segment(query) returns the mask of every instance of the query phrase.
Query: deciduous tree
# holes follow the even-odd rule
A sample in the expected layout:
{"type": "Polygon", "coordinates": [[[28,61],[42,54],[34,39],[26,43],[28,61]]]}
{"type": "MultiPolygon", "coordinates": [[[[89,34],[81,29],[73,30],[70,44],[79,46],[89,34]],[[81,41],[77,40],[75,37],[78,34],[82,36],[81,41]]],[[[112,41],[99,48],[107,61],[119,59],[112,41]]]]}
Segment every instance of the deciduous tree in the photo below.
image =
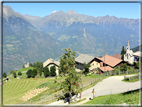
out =
{"type": "Polygon", "coordinates": [[[56,76],[56,67],[55,66],[51,66],[50,68],[50,72],[51,76],[56,76]]]}
{"type": "Polygon", "coordinates": [[[7,76],[7,75],[4,71],[3,73],[3,77],[6,78],[7,76]]]}
{"type": "Polygon", "coordinates": [[[65,60],[66,64],[65,63],[64,68],[68,74],[67,75],[64,81],[60,83],[60,88],[63,88],[63,91],[64,95],[67,94],[70,96],[70,100],[71,102],[72,95],[75,94],[79,93],[81,90],[80,85],[79,85],[81,82],[81,78],[79,74],[77,74],[77,72],[75,70],[75,60],[74,56],[75,58],[75,52],[76,54],[75,50],[73,53],[70,48],[67,49],[63,49],[67,52],[66,53],[62,55],[62,58],[65,60]]]}
{"type": "Polygon", "coordinates": [[[33,69],[31,73],[31,77],[34,78],[35,78],[35,77],[37,74],[37,70],[35,69],[33,69]]]}
{"type": "Polygon", "coordinates": [[[23,74],[20,72],[18,72],[18,75],[21,76],[23,74]]]}
{"type": "Polygon", "coordinates": [[[31,71],[31,69],[26,72],[27,76],[27,78],[30,78],[31,76],[32,69],[31,71]]]}
{"type": "Polygon", "coordinates": [[[50,68],[46,67],[44,69],[44,74],[45,78],[49,76],[50,74],[49,69],[50,68]]]}

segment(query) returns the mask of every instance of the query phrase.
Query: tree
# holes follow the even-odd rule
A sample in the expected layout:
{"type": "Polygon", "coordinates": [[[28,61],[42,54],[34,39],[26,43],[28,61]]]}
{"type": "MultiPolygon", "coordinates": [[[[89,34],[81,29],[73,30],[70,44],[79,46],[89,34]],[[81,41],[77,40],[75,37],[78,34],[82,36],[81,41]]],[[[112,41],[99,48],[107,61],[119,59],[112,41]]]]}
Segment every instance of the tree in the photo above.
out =
{"type": "Polygon", "coordinates": [[[22,67],[25,68],[25,67],[24,63],[22,67]]]}
{"type": "Polygon", "coordinates": [[[121,65],[120,68],[121,71],[127,71],[127,64],[125,63],[121,65]]]}
{"type": "Polygon", "coordinates": [[[16,72],[13,72],[13,77],[16,78],[17,77],[16,72]]]}
{"type": "Polygon", "coordinates": [[[62,75],[62,73],[65,77],[65,73],[67,73],[65,68],[64,67],[65,63],[66,64],[65,58],[64,60],[62,56],[60,59],[59,74],[62,75]]]}
{"type": "Polygon", "coordinates": [[[56,76],[56,72],[54,71],[56,71],[56,67],[55,66],[51,66],[50,69],[51,76],[56,76]]]}
{"type": "Polygon", "coordinates": [[[3,77],[6,78],[7,76],[7,75],[4,71],[3,73],[3,77]]]}
{"type": "Polygon", "coordinates": [[[26,72],[27,76],[27,78],[30,78],[31,76],[32,69],[31,71],[31,69],[26,72]]]}
{"type": "Polygon", "coordinates": [[[124,55],[126,52],[124,48],[124,45],[122,48],[121,55],[122,55],[121,59],[124,60],[124,55]]]}
{"type": "Polygon", "coordinates": [[[12,70],[11,69],[10,74],[14,74],[12,73],[16,71],[12,70]]]}
{"type": "Polygon", "coordinates": [[[32,63],[29,63],[29,66],[33,67],[32,63]]]}
{"type": "Polygon", "coordinates": [[[71,50],[69,47],[67,51],[67,49],[63,49],[67,52],[66,53],[62,55],[62,60],[63,58],[66,63],[63,67],[64,67],[65,72],[69,73],[68,74],[65,79],[65,80],[60,83],[59,82],[61,90],[63,88],[64,97],[66,94],[69,95],[70,99],[71,102],[72,95],[79,93],[81,90],[79,83],[81,83],[81,78],[79,74],[75,71],[75,60],[74,56],[75,58],[75,53],[77,52],[73,51],[75,52],[71,52],[71,50]]]}
{"type": "Polygon", "coordinates": [[[42,76],[42,72],[43,72],[41,68],[39,71],[40,78],[42,76]]]}
{"type": "Polygon", "coordinates": [[[49,69],[50,68],[46,67],[44,69],[44,74],[45,78],[49,76],[50,74],[49,69]]]}
{"type": "Polygon", "coordinates": [[[84,63],[84,67],[85,69],[84,73],[86,76],[89,72],[90,63],[86,64],[87,63],[84,63]]]}
{"type": "Polygon", "coordinates": [[[20,72],[18,72],[18,75],[21,76],[23,74],[20,72]]]}
{"type": "Polygon", "coordinates": [[[31,77],[34,78],[35,78],[35,77],[37,74],[37,70],[35,69],[33,69],[31,73],[31,77]]]}

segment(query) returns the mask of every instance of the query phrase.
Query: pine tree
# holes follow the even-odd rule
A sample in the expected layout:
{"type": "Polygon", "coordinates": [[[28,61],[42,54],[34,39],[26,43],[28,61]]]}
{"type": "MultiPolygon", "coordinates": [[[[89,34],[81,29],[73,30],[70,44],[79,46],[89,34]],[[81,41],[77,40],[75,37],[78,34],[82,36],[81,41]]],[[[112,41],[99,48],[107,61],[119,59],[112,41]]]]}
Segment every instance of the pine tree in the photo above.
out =
{"type": "Polygon", "coordinates": [[[64,95],[67,94],[70,96],[70,102],[72,98],[72,95],[79,93],[81,90],[79,83],[81,83],[81,76],[78,74],[77,73],[75,70],[75,60],[74,56],[75,58],[75,53],[77,52],[73,51],[75,52],[71,52],[71,50],[69,47],[67,51],[67,49],[63,49],[67,52],[66,53],[62,55],[62,57],[66,63],[63,67],[64,67],[64,69],[68,74],[63,82],[60,83],[60,88],[63,88],[63,91],[64,95]]]}
{"type": "Polygon", "coordinates": [[[124,60],[124,55],[126,52],[124,48],[124,45],[122,48],[121,55],[122,55],[121,59],[124,60]]]}

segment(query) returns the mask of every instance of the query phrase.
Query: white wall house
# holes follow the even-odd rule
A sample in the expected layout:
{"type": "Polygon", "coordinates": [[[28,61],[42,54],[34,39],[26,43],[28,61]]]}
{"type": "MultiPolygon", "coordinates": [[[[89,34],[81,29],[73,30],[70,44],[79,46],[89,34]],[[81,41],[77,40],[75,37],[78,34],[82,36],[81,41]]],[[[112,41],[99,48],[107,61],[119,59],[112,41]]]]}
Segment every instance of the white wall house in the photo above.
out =
{"type": "Polygon", "coordinates": [[[50,58],[51,59],[46,60],[43,64],[43,68],[48,67],[50,71],[50,67],[53,66],[57,67],[56,68],[56,72],[55,70],[56,73],[56,76],[59,76],[59,69],[58,71],[59,65],[60,65],[58,61],[54,61],[54,60],[50,58]]]}

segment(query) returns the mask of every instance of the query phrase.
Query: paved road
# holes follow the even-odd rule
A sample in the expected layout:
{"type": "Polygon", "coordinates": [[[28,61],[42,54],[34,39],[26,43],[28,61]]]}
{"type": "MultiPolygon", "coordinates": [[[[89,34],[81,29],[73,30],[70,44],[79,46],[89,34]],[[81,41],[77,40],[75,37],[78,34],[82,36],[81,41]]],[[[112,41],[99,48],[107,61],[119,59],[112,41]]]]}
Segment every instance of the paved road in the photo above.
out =
{"type": "MultiPolygon", "coordinates": [[[[111,76],[113,77],[109,77],[96,84],[95,86],[88,89],[82,92],[81,99],[85,98],[90,99],[88,98],[93,98],[92,90],[94,89],[96,93],[95,94],[94,93],[95,97],[105,95],[120,93],[125,92],[128,90],[131,90],[140,88],[141,84],[140,86],[140,81],[138,81],[133,83],[125,82],[121,81],[124,79],[124,76],[111,76]]],[[[50,105],[63,104],[63,101],[57,101],[55,102],[50,104],[50,105]]],[[[87,99],[86,101],[88,101],[87,99]]]]}
{"type": "Polygon", "coordinates": [[[92,90],[94,89],[96,93],[95,94],[94,93],[95,97],[103,95],[106,95],[120,93],[128,91],[126,90],[136,89],[140,88],[140,81],[135,82],[133,83],[125,82],[121,81],[124,79],[124,76],[113,76],[108,78],[107,78],[98,83],[93,87],[86,90],[82,92],[82,98],[90,97],[93,98],[92,90]]]}

